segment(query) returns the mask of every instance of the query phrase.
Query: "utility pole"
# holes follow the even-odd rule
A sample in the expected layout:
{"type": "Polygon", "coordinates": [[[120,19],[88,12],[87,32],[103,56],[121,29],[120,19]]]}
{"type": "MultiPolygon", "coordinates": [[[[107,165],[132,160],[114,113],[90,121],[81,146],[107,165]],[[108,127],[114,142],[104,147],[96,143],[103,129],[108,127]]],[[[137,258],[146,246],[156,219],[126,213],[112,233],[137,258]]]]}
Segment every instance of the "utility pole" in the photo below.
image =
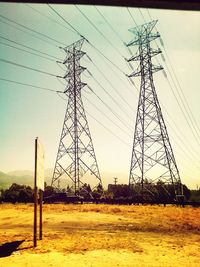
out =
{"type": "Polygon", "coordinates": [[[113,177],[114,181],[115,186],[116,185],[118,181],[118,178],[117,177],[113,177]]]}
{"type": "MultiPolygon", "coordinates": [[[[67,86],[64,92],[68,98],[68,102],[61,135],[52,181],[52,186],[56,187],[56,180],[59,185],[69,185],[75,195],[80,195],[80,189],[87,191],[85,187],[83,186],[85,183],[90,184],[91,189],[96,188],[99,184],[102,186],[101,178],[95,154],[92,140],[85,112],[81,94],[82,89],[86,84],[81,81],[81,73],[86,69],[80,65],[80,59],[86,54],[81,50],[84,40],[85,39],[80,39],[80,40],[65,48],[66,56],[64,63],[67,69],[67,71],[64,77],[67,83],[67,86]],[[64,179],[68,179],[68,182],[61,183],[64,179]]],[[[91,193],[89,192],[90,196],[92,197],[91,193]]]]}
{"type": "Polygon", "coordinates": [[[144,192],[149,192],[154,198],[155,194],[155,185],[160,185],[168,196],[175,199],[177,195],[183,195],[180,176],[168,135],[166,126],[163,117],[154,84],[153,75],[156,72],[163,69],[162,66],[157,66],[152,63],[152,58],[161,53],[161,49],[153,49],[150,45],[151,41],[155,40],[156,38],[160,37],[159,33],[152,33],[157,21],[152,21],[128,30],[135,35],[135,38],[127,44],[128,47],[133,46],[138,46],[138,52],[126,61],[131,62],[139,61],[139,66],[128,77],[141,76],[140,90],[135,129],[130,170],[129,181],[130,188],[134,188],[137,192],[143,196],[144,192]],[[169,185],[173,185],[173,195],[169,190],[169,185]]]}

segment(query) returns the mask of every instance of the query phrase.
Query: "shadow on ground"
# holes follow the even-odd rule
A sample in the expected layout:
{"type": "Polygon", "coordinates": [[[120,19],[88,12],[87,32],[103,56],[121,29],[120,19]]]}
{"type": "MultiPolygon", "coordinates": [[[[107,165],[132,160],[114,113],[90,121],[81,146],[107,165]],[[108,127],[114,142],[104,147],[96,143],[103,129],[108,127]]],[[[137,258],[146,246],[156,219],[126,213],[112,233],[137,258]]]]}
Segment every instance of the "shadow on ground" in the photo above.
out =
{"type": "Polygon", "coordinates": [[[17,250],[20,245],[25,241],[23,240],[18,240],[20,241],[16,241],[4,243],[4,244],[0,246],[0,258],[2,257],[6,257],[10,256],[13,252],[17,250]]]}

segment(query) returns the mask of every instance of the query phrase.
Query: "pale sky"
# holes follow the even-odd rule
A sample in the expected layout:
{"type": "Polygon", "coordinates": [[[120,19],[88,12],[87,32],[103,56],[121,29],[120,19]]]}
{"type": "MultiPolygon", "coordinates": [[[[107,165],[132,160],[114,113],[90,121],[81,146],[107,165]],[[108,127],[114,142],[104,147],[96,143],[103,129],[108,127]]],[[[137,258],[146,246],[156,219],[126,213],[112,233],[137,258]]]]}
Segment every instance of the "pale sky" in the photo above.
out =
{"type": "MultiPolygon", "coordinates": [[[[143,24],[145,20],[150,22],[149,12],[153,20],[158,19],[156,30],[161,34],[164,45],[164,49],[158,39],[157,43],[163,52],[166,61],[164,62],[161,56],[157,56],[158,61],[164,68],[167,74],[168,81],[161,71],[154,76],[155,85],[170,139],[183,184],[193,188],[200,184],[200,109],[199,105],[200,93],[199,89],[200,79],[199,71],[200,67],[200,12],[185,11],[153,10],[130,8],[130,12],[137,24],[143,24]],[[192,118],[196,131],[191,129],[191,123],[186,111],[182,112],[179,105],[184,109],[179,94],[187,101],[186,108],[192,118]],[[170,77],[171,64],[173,68],[179,84],[175,87],[170,77]]],[[[124,74],[110,64],[95,50],[89,44],[85,43],[83,48],[110,82],[109,84],[91,62],[85,56],[80,63],[87,68],[102,86],[101,88],[88,73],[82,74],[83,81],[87,83],[105,103],[111,107],[125,123],[123,124],[112,114],[90,90],[85,87],[82,92],[85,110],[116,135],[112,135],[88,114],[88,121],[103,184],[111,183],[114,177],[118,177],[118,183],[128,183],[129,174],[138,97],[138,91],[129,83],[124,74]],[[104,92],[102,87],[112,95],[115,102],[104,92]],[[104,114],[108,115],[109,121],[104,114]]],[[[67,103],[55,93],[12,83],[0,80],[0,119],[1,123],[0,140],[1,153],[0,158],[0,171],[7,172],[15,170],[33,170],[34,164],[34,140],[37,135],[44,144],[46,154],[45,167],[50,168],[54,167],[65,111],[67,103]]],[[[69,26],[56,15],[47,5],[39,4],[35,5],[0,3],[0,15],[31,28],[58,41],[49,40],[12,23],[0,16],[0,36],[33,48],[64,60],[65,54],[58,47],[68,45],[79,39],[78,35],[71,31],[69,26]],[[49,20],[45,15],[58,22],[49,20]],[[44,15],[30,8],[33,7],[44,15]],[[61,23],[64,27],[57,23],[61,23]]],[[[97,11],[94,6],[78,6],[104,35],[109,40],[105,40],[83,16],[74,5],[52,5],[56,10],[65,18],[87,39],[126,74],[130,74],[131,70],[127,65],[123,57],[129,58],[130,54],[121,41],[127,43],[135,37],[127,30],[133,28],[135,24],[126,8],[114,7],[98,7],[98,9],[112,26],[117,34],[110,28],[97,11]]],[[[57,75],[65,75],[65,66],[59,67],[55,62],[6,46],[5,44],[27,50],[29,49],[0,38],[0,58],[57,75]]],[[[61,91],[65,89],[64,81],[60,82],[55,77],[11,65],[0,61],[1,74],[0,78],[31,84],[61,91]]],[[[136,77],[135,82],[139,89],[139,81],[136,77]]],[[[155,42],[151,45],[156,47],[155,42]]]]}

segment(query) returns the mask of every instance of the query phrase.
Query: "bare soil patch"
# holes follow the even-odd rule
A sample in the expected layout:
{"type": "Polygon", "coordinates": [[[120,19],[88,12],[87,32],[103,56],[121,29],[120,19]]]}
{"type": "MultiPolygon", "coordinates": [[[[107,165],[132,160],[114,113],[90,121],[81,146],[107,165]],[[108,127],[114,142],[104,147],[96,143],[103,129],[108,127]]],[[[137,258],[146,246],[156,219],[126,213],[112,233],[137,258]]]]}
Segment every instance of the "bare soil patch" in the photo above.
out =
{"type": "Polygon", "coordinates": [[[0,207],[0,246],[10,242],[14,242],[24,240],[14,252],[9,256],[0,258],[0,267],[6,267],[65,266],[74,266],[78,267],[87,266],[103,267],[112,266],[191,266],[199,266],[200,258],[200,208],[187,207],[183,208],[174,206],[143,206],[139,205],[133,206],[101,205],[90,204],[78,205],[66,205],[60,204],[44,205],[43,223],[44,231],[43,240],[39,241],[36,249],[32,248],[33,220],[33,205],[20,205],[2,204],[0,207]]]}

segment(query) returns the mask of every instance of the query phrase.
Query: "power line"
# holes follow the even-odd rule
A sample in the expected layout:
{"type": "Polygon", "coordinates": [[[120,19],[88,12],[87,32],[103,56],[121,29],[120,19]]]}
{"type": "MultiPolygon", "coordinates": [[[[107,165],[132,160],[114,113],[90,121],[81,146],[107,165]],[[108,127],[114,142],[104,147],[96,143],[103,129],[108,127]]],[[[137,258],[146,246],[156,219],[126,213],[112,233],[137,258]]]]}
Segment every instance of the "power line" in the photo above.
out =
{"type": "Polygon", "coordinates": [[[132,111],[132,107],[130,105],[120,93],[118,92],[110,81],[101,70],[97,65],[98,64],[95,64],[93,60],[87,55],[88,59],[92,62],[95,67],[104,78],[110,85],[118,95],[125,103],[132,111]]]}
{"type": "Polygon", "coordinates": [[[42,58],[46,59],[50,61],[54,61],[55,63],[55,60],[48,58],[44,56],[39,55],[35,53],[31,52],[21,48],[19,48],[15,46],[2,42],[0,42],[0,44],[2,44],[8,47],[16,49],[20,51],[21,51],[34,55],[39,57],[42,58]]]}
{"type": "MultiPolygon", "coordinates": [[[[184,108],[186,112],[187,116],[186,116],[184,111],[177,97],[176,96],[172,86],[168,78],[167,79],[168,83],[173,94],[182,113],[188,125],[191,130],[192,134],[194,138],[198,144],[199,146],[200,144],[200,143],[197,138],[196,135],[197,134],[200,137],[199,133],[197,131],[195,126],[192,121],[188,112],[183,101],[178,89],[175,83],[170,70],[167,64],[168,63],[165,63],[168,71],[172,80],[173,84],[177,90],[177,92],[179,96],[184,108]],[[188,120],[189,117],[190,122],[188,120]],[[195,131],[196,133],[195,135],[194,131],[195,131]],[[188,119],[187,117],[188,115],[188,119]],[[191,122],[191,124],[189,123],[191,122]],[[194,130],[193,132],[193,128],[194,130]]],[[[177,80],[177,78],[173,68],[164,45],[163,44],[163,48],[167,56],[168,60],[170,63],[173,73],[177,80]]],[[[144,19],[144,21],[146,21],[144,17],[144,16],[140,10],[141,15],[144,19]]],[[[152,18],[149,11],[148,11],[151,21],[152,19],[152,18]]],[[[157,27],[155,25],[156,30],[158,31],[157,27]]],[[[158,45],[156,41],[155,41],[157,46],[158,48],[158,45]]],[[[180,88],[182,92],[182,88],[180,86],[180,88]]],[[[157,61],[159,62],[158,59],[157,61]]]]}
{"type": "MultiPolygon", "coordinates": [[[[170,70],[166,62],[165,63],[169,73],[174,85],[177,90],[178,95],[180,98],[185,110],[192,125],[195,131],[199,138],[200,138],[199,133],[200,130],[197,124],[196,125],[196,121],[192,112],[186,98],[179,81],[176,74],[170,58],[166,49],[165,48],[164,44],[162,44],[164,52],[165,52],[167,58],[173,74],[173,76],[172,75],[170,70]],[[196,129],[197,126],[198,132],[196,129]],[[179,92],[180,89],[181,94],[179,92]],[[187,110],[188,108],[189,112],[187,110]],[[174,82],[176,81],[176,83],[174,82]],[[180,95],[182,94],[182,96],[180,95]],[[185,100],[185,104],[184,102],[185,100]],[[186,107],[187,105],[187,109],[186,107]],[[174,76],[174,79],[173,77],[174,76]],[[175,81],[174,80],[175,78],[175,81]]],[[[148,14],[150,18],[151,19],[152,19],[150,13],[148,9],[147,10],[148,14]]],[[[158,32],[157,26],[156,29],[158,32]]],[[[157,41],[156,44],[158,47],[157,41]]]]}
{"type": "Polygon", "coordinates": [[[76,8],[84,17],[95,29],[109,44],[114,48],[112,49],[116,49],[114,50],[118,52],[116,53],[119,53],[124,60],[124,57],[120,51],[119,52],[119,48],[118,50],[109,39],[99,30],[96,26],[88,17],[76,4],[75,6],[76,8]]]}
{"type": "MultiPolygon", "coordinates": [[[[75,32],[76,30],[76,34],[77,32],[82,38],[83,36],[69,23],[68,22],[68,21],[65,20],[55,9],[48,4],[49,7],[61,18],[67,23],[68,23],[69,26],[70,24],[70,28],[71,26],[75,32]]],[[[102,87],[100,83],[99,85],[102,87]]],[[[97,79],[96,82],[98,82],[97,79]]]]}
{"type": "MultiPolygon", "coordinates": [[[[95,5],[94,7],[100,15],[108,25],[118,38],[122,43],[124,47],[125,45],[125,43],[118,33],[112,26],[105,17],[95,5]]],[[[129,104],[123,97],[121,94],[119,94],[117,90],[115,90],[115,89],[110,82],[100,70],[96,65],[96,68],[98,68],[98,71],[101,72],[101,73],[107,81],[109,83],[120,97],[121,98],[122,98],[124,102],[125,102],[127,106],[129,106],[132,111],[132,107],[129,104]]],[[[94,65],[95,63],[91,60],[94,65]]],[[[123,58],[124,60],[124,57],[123,58]]]]}
{"type": "MultiPolygon", "coordinates": [[[[198,144],[199,146],[200,144],[200,143],[195,134],[194,131],[195,129],[196,134],[199,136],[198,132],[196,130],[193,125],[194,124],[189,122],[192,120],[189,121],[188,119],[189,118],[190,120],[190,118],[187,111],[186,112],[186,114],[185,115],[184,109],[183,111],[182,105],[181,105],[179,100],[176,95],[170,82],[168,78],[167,79],[168,83],[172,92],[181,111],[183,116],[185,119],[189,128],[190,129],[191,129],[192,134],[194,138],[198,144]],[[188,117],[187,119],[187,117],[188,116],[188,117]]],[[[180,97],[180,99],[183,105],[184,107],[184,104],[181,99],[180,97]]]]}
{"type": "Polygon", "coordinates": [[[70,23],[62,16],[49,4],[47,4],[51,10],[55,13],[66,23],[68,24],[66,25],[69,25],[74,31],[76,33],[82,38],[85,38],[79,33],[80,32],[76,30],[71,23],[70,23]]]}
{"type": "Polygon", "coordinates": [[[16,63],[16,62],[11,61],[0,58],[0,62],[1,61],[8,64],[12,64],[12,65],[27,69],[38,72],[49,75],[50,76],[56,77],[60,77],[62,78],[61,76],[55,75],[51,73],[36,69],[31,67],[16,63]]]}
{"type": "Polygon", "coordinates": [[[39,89],[43,90],[48,91],[59,93],[63,93],[62,91],[58,91],[44,87],[39,86],[31,84],[29,84],[13,80],[2,78],[0,76],[0,80],[7,82],[21,85],[30,87],[39,89]]]}
{"type": "MultiPolygon", "coordinates": [[[[94,104],[94,103],[90,101],[87,97],[83,96],[86,100],[100,112],[104,116],[113,123],[117,127],[126,134],[130,137],[130,135],[122,128],[116,123],[112,120],[111,120],[109,116],[108,116],[100,109],[95,105],[94,104]]],[[[62,91],[56,91],[51,89],[43,88],[39,87],[39,88],[52,91],[57,93],[59,97],[65,101],[66,103],[67,99],[63,98],[60,94],[64,95],[62,91]]],[[[182,146],[180,146],[176,140],[172,138],[174,141],[180,148],[183,152],[182,156],[183,155],[185,156],[187,154],[187,150],[184,150],[182,146]]],[[[18,83],[20,84],[38,88],[38,86],[33,86],[33,85],[18,83]]],[[[1,80],[5,80],[6,79],[2,79],[0,78],[1,80]]],[[[192,156],[190,159],[193,160],[192,156]]],[[[188,152],[188,156],[190,155],[188,152]]],[[[119,139],[118,135],[117,138],[119,139]]],[[[106,130],[108,130],[107,127],[106,130]]],[[[110,133],[113,134],[113,132],[110,133]]],[[[179,137],[178,137],[179,139],[181,138],[179,137]]],[[[186,157],[185,157],[186,159],[188,158],[186,157]]],[[[15,80],[14,82],[16,83],[15,80]]],[[[104,125],[103,127],[105,128],[104,125]]],[[[120,141],[122,140],[121,138],[120,141]]]]}
{"type": "Polygon", "coordinates": [[[131,12],[127,6],[127,10],[131,18],[136,26],[138,26],[138,25],[133,16],[131,12]]]}
{"type": "MultiPolygon", "coordinates": [[[[70,23],[62,16],[50,5],[48,3],[49,8],[51,8],[51,10],[61,18],[68,25],[82,38],[84,38],[86,42],[102,56],[105,60],[111,64],[126,77],[127,77],[125,72],[120,68],[112,61],[106,56],[95,46],[81,34],[78,30],[74,28],[74,26],[70,23]]],[[[121,79],[117,73],[113,70],[112,70],[119,79],[124,83],[124,80],[121,79]]],[[[110,68],[110,65],[109,66],[110,68]]],[[[125,87],[126,89],[126,86],[125,87]]]]}
{"type": "MultiPolygon", "coordinates": [[[[126,111],[113,97],[97,79],[96,79],[92,73],[87,70],[89,75],[94,79],[94,80],[103,90],[112,100],[117,106],[118,107],[121,109],[126,116],[127,117],[132,121],[132,119],[126,111]]],[[[94,65],[97,69],[102,75],[110,84],[118,94],[120,97],[121,98],[126,102],[126,104],[127,106],[128,104],[131,109],[132,111],[132,109],[126,100],[120,95],[109,81],[98,67],[92,60],[88,55],[87,57],[94,65]]]]}
{"type": "Polygon", "coordinates": [[[20,31],[31,36],[44,42],[51,46],[59,48],[59,47],[52,43],[48,41],[47,40],[35,35],[30,32],[24,30],[20,28],[5,21],[0,20],[0,24],[1,23],[8,25],[8,26],[18,30],[19,31],[20,31]]]}
{"type": "Polygon", "coordinates": [[[37,52],[41,54],[46,55],[50,57],[55,59],[60,60],[58,57],[52,56],[52,55],[47,53],[31,47],[20,43],[8,38],[1,35],[0,34],[0,38],[13,43],[23,47],[26,48],[27,48],[33,51],[37,52]]]}
{"type": "MultiPolygon", "coordinates": [[[[186,98],[179,82],[176,75],[172,64],[165,48],[166,47],[163,47],[168,60],[174,76],[176,82],[178,86],[178,88],[175,84],[176,89],[177,87],[177,91],[179,98],[180,98],[184,108],[192,125],[192,126],[194,129],[198,137],[200,138],[199,132],[198,132],[196,128],[197,126],[198,130],[200,130],[197,125],[192,112],[189,106],[186,98]],[[181,94],[179,93],[181,92],[181,94]],[[182,94],[182,96],[180,95],[182,94]],[[179,91],[180,89],[180,92],[179,91]]],[[[167,67],[169,72],[170,72],[168,66],[167,67]]],[[[171,76],[172,78],[172,75],[171,76]]]]}
{"type": "Polygon", "coordinates": [[[186,137],[185,137],[183,132],[180,133],[179,127],[178,129],[177,126],[176,122],[173,119],[173,118],[167,111],[166,107],[163,104],[163,108],[168,116],[170,117],[170,122],[174,122],[173,123],[175,127],[172,127],[168,120],[165,119],[167,122],[169,126],[173,131],[174,133],[178,138],[177,140],[179,140],[183,145],[184,143],[184,146],[180,146],[179,144],[179,146],[182,150],[182,147],[186,147],[189,148],[185,151],[187,151],[186,154],[188,153],[188,155],[189,157],[192,153],[195,159],[196,158],[199,162],[199,155],[194,149],[190,150],[192,148],[188,146],[189,142],[186,137]],[[189,150],[190,152],[189,154],[188,152],[189,150]],[[183,138],[184,136],[185,140],[183,138]],[[179,135],[177,134],[178,133],[179,133],[179,135]],[[186,141],[188,142],[185,142],[186,141]],[[177,131],[177,133],[176,132],[177,131]]]}
{"type": "Polygon", "coordinates": [[[118,103],[113,97],[101,84],[91,73],[89,73],[91,76],[95,81],[103,90],[112,100],[121,110],[132,122],[132,118],[130,118],[130,117],[121,105],[119,105],[119,101],[118,103]]]}
{"type": "Polygon", "coordinates": [[[61,81],[64,79],[60,80],[58,76],[57,79],[60,83],[61,84],[65,86],[66,88],[66,84],[63,82],[61,81]]]}
{"type": "MultiPolygon", "coordinates": [[[[58,90],[57,95],[66,102],[68,100],[66,98],[62,97],[63,93],[64,92],[59,92],[58,90]],[[60,96],[60,94],[61,94],[61,95],[60,96]]],[[[66,95],[65,94],[65,96],[66,96],[66,95]]]]}
{"type": "Polygon", "coordinates": [[[112,26],[109,22],[105,17],[95,5],[94,7],[99,14],[104,20],[115,34],[122,43],[124,44],[124,42],[118,33],[112,26]]]}
{"type": "Polygon", "coordinates": [[[98,120],[96,118],[86,111],[87,114],[92,118],[105,129],[119,140],[124,144],[129,147],[131,146],[127,143],[123,141],[125,140],[122,139],[114,133],[107,127],[98,120]]]}
{"type": "Polygon", "coordinates": [[[152,20],[151,14],[150,13],[148,9],[149,8],[146,9],[150,19],[152,20]]]}
{"type": "MultiPolygon", "coordinates": [[[[71,27],[72,27],[72,28],[80,37],[85,39],[88,44],[90,44],[90,46],[91,46],[102,56],[114,66],[121,72],[126,76],[125,72],[124,72],[113,62],[107,57],[97,48],[91,43],[82,35],[81,34],[79,31],[74,28],[72,24],[68,22],[65,18],[58,13],[52,6],[48,4],[49,7],[64,21],[71,27]]],[[[118,78],[120,77],[116,74],[118,78]]],[[[124,84],[124,81],[123,82],[124,84]]]]}
{"type": "MultiPolygon", "coordinates": [[[[182,140],[181,141],[184,145],[183,147],[178,144],[176,141],[177,140],[174,140],[176,143],[181,149],[184,153],[185,156],[187,154],[189,158],[193,160],[194,159],[190,156],[191,152],[197,160],[198,162],[199,160],[198,161],[199,156],[198,153],[194,150],[190,150],[192,151],[189,153],[187,152],[192,148],[189,148],[189,150],[186,150],[186,154],[182,148],[186,146],[187,142],[184,142],[182,138],[183,134],[182,132],[180,136],[178,136],[178,140],[182,140]],[[197,154],[194,154],[195,151],[197,154]]],[[[169,81],[167,77],[166,77],[170,87],[175,97],[180,109],[181,109],[182,113],[183,114],[185,119],[186,119],[188,125],[188,122],[183,110],[182,109],[180,104],[173,91],[173,89],[170,82],[169,81]]],[[[176,83],[175,85],[173,78],[169,69],[167,63],[165,63],[166,65],[172,80],[175,87],[176,87],[176,83]]],[[[195,136],[193,131],[190,126],[190,128],[196,141],[198,141],[195,136]]],[[[152,21],[152,19],[148,10],[147,10],[150,18],[152,21]]],[[[179,131],[180,131],[177,127],[176,123],[175,126],[178,130],[179,131]]],[[[167,52],[164,48],[164,50],[166,54],[167,55],[167,52]]],[[[158,45],[156,41],[155,41],[157,46],[158,48],[158,45]]],[[[171,67],[174,72],[172,65],[171,66],[171,67]]],[[[181,96],[179,94],[179,96],[181,100],[181,96]]],[[[158,63],[160,62],[157,59],[158,63]]],[[[157,27],[156,30],[158,31],[157,27]]],[[[168,61],[169,59],[169,57],[167,56],[168,57],[168,61]]],[[[183,105],[184,107],[184,102],[183,105]]],[[[190,110],[189,106],[188,107],[190,110]]],[[[175,76],[175,73],[174,74],[175,76]]],[[[179,85],[180,87],[180,84],[179,85]]],[[[186,102],[187,104],[187,101],[186,102]]],[[[186,112],[187,114],[187,111],[186,112]]]]}
{"type": "MultiPolygon", "coordinates": [[[[86,113],[100,125],[105,129],[111,134],[114,136],[124,144],[129,147],[130,147],[128,143],[124,142],[124,140],[118,136],[112,131],[102,123],[93,116],[88,112],[86,110],[86,113]]],[[[60,95],[61,99],[62,99],[66,102],[67,101],[64,97],[63,99],[60,95]]]]}
{"type": "Polygon", "coordinates": [[[46,18],[55,23],[70,31],[74,33],[74,31],[73,31],[69,28],[68,28],[64,25],[56,20],[47,15],[33,7],[32,5],[26,4],[25,5],[36,12],[42,16],[46,17],[46,18]]]}
{"type": "MultiPolygon", "coordinates": [[[[97,11],[107,24],[118,38],[122,43],[123,44],[123,48],[124,46],[128,51],[132,56],[132,54],[129,47],[126,46],[126,44],[119,34],[114,28],[100,11],[97,7],[94,6],[97,11]]],[[[124,60],[128,63],[127,64],[129,67],[130,69],[130,66],[128,62],[127,62],[125,57],[123,56],[122,56],[124,60]]],[[[130,12],[128,9],[127,10],[130,12]]],[[[132,16],[131,13],[130,15],[132,16]]],[[[132,18],[133,20],[133,17],[132,18]]]]}
{"type": "MultiPolygon", "coordinates": [[[[170,74],[170,76],[174,85],[177,90],[178,96],[180,100],[180,101],[178,99],[175,95],[175,93],[173,93],[179,106],[188,125],[192,132],[195,139],[200,146],[200,144],[199,139],[200,137],[199,132],[197,131],[197,127],[199,131],[199,129],[195,122],[195,120],[191,110],[188,104],[184,94],[181,87],[179,83],[179,87],[182,93],[183,97],[183,99],[181,95],[178,88],[175,83],[170,70],[169,69],[168,65],[166,64],[167,69],[170,74]],[[188,117],[188,120],[185,114],[186,111],[186,113],[188,117]],[[180,103],[181,101],[182,105],[180,105],[180,103]],[[185,99],[185,104],[184,102],[185,99]],[[182,107],[183,106],[183,109],[182,107]],[[185,112],[184,111],[185,109],[185,112]]],[[[171,64],[170,63],[172,71],[175,78],[176,79],[177,79],[175,73],[171,64]]],[[[169,62],[170,62],[170,60],[167,54],[166,54],[169,62]]],[[[166,52],[166,50],[164,48],[165,54],[166,52]]],[[[168,82],[169,84],[169,81],[167,77],[168,82]]],[[[177,81],[178,83],[178,80],[177,81]]],[[[171,85],[170,86],[171,88],[171,85]]]]}
{"type": "Polygon", "coordinates": [[[33,29],[22,24],[15,21],[4,16],[0,14],[0,17],[19,26],[25,29],[35,33],[44,37],[50,40],[60,44],[62,45],[66,45],[64,43],[60,42],[53,38],[48,36],[49,35],[44,34],[33,29]]]}
{"type": "Polygon", "coordinates": [[[126,76],[126,73],[119,67],[118,66],[117,64],[116,64],[112,61],[106,56],[102,53],[104,52],[102,52],[96,47],[86,39],[86,40],[90,45],[92,47],[103,57],[119,71],[124,75],[126,76]]]}
{"type": "Polygon", "coordinates": [[[171,125],[168,120],[165,119],[165,120],[170,128],[172,129],[174,134],[177,136],[177,140],[181,142],[181,143],[185,145],[182,145],[178,144],[178,142],[174,139],[173,139],[182,151],[183,151],[183,148],[186,149],[184,152],[184,155],[188,154],[188,159],[190,156],[193,161],[195,157],[197,161],[199,161],[199,157],[198,153],[194,150],[190,150],[192,148],[188,146],[189,144],[188,140],[186,143],[185,140],[184,141],[183,136],[187,141],[187,139],[184,135],[182,131],[181,134],[179,128],[177,128],[177,124],[176,123],[173,119],[173,118],[167,111],[166,107],[162,105],[164,110],[165,110],[166,114],[170,117],[170,122],[172,121],[175,126],[175,128],[171,126],[171,125]],[[192,153],[194,158],[191,157],[192,156],[191,155],[192,153]],[[189,154],[188,150],[189,151],[191,152],[189,154]],[[196,154],[194,153],[195,151],[196,153],[196,154]],[[187,149],[186,148],[187,146],[187,149]]]}
{"type": "Polygon", "coordinates": [[[67,25],[69,25],[74,31],[75,32],[82,38],[84,38],[86,42],[102,56],[115,67],[119,71],[125,75],[126,75],[126,73],[122,71],[122,69],[117,66],[119,65],[117,65],[101,52],[101,51],[82,35],[81,34],[79,31],[74,28],[72,24],[68,22],[65,18],[58,13],[51,5],[47,4],[61,19],[67,23],[67,25]]]}
{"type": "Polygon", "coordinates": [[[104,117],[105,117],[113,124],[119,129],[125,133],[127,135],[132,138],[132,136],[130,135],[122,128],[116,123],[112,120],[110,118],[107,114],[102,111],[102,109],[100,109],[91,101],[85,96],[83,96],[88,102],[98,110],[101,114],[102,116],[102,113],[104,117]]]}
{"type": "MultiPolygon", "coordinates": [[[[177,144],[181,149],[182,150],[183,150],[184,154],[185,156],[187,153],[186,154],[185,151],[184,152],[183,147],[181,146],[175,141],[177,144]]],[[[189,156],[190,156],[189,152],[188,155],[189,156]]],[[[137,26],[136,22],[135,23],[137,26]]],[[[140,14],[142,15],[144,14],[140,14]]],[[[143,17],[145,16],[141,16],[143,17]]],[[[178,140],[180,140],[179,138],[178,140]]],[[[187,152],[189,151],[185,150],[187,151],[187,152]]],[[[141,11],[140,10],[140,12],[141,12],[141,11]]],[[[129,11],[129,13],[130,13],[130,12],[129,11]]],[[[146,20],[145,21],[146,23],[146,20]]],[[[184,142],[183,141],[183,143],[184,143],[184,142]]],[[[192,150],[192,152],[193,152],[193,151],[192,150]]],[[[191,157],[191,159],[192,159],[192,158],[191,157]]]]}
{"type": "MultiPolygon", "coordinates": [[[[66,99],[62,97],[61,96],[60,94],[64,95],[62,91],[57,91],[53,89],[51,89],[44,87],[39,86],[31,84],[23,83],[18,81],[12,80],[7,79],[3,78],[0,77],[0,80],[7,82],[21,85],[30,87],[40,89],[45,91],[49,91],[57,93],[59,97],[61,97],[65,102],[66,100],[66,99]]],[[[125,133],[128,134],[127,132],[112,120],[96,106],[87,98],[84,95],[84,98],[100,112],[108,119],[120,129],[125,133]]],[[[177,143],[184,153],[184,155],[186,154],[182,147],[174,140],[177,143]]],[[[109,129],[109,131],[112,135],[113,133],[112,131],[111,133],[109,129]]],[[[116,136],[118,139],[120,138],[116,136]]],[[[105,129],[108,130],[108,128],[105,129]]],[[[122,139],[119,140],[122,141],[122,139]]],[[[105,128],[104,125],[103,127],[105,128]]]]}
{"type": "MultiPolygon", "coordinates": [[[[124,141],[124,140],[111,131],[111,130],[98,120],[88,112],[86,111],[87,114],[92,118],[105,129],[111,134],[114,136],[124,144],[129,147],[131,146],[127,143],[125,142],[124,141]]],[[[94,104],[92,104],[84,95],[84,98],[88,100],[93,106],[99,110],[94,104]]],[[[62,100],[66,101],[65,102],[68,100],[62,97],[58,94],[62,100]]],[[[116,124],[117,127],[124,131],[121,127],[116,124]]],[[[62,94],[64,93],[62,92],[61,92],[62,94]]],[[[101,113],[103,112],[101,111],[100,111],[101,113]]],[[[128,133],[126,132],[125,132],[126,134],[128,133]]],[[[105,115],[104,112],[103,114],[105,115]]],[[[114,123],[113,120],[112,122],[114,123]]],[[[58,93],[60,93],[59,91],[58,93]]]]}
{"type": "Polygon", "coordinates": [[[146,20],[140,8],[138,8],[139,12],[140,12],[141,16],[146,24],[146,20]]]}
{"type": "Polygon", "coordinates": [[[101,99],[90,86],[87,85],[88,87],[100,101],[107,107],[118,120],[128,129],[132,131],[132,129],[131,128],[127,126],[127,123],[126,125],[122,119],[121,119],[117,113],[112,110],[112,108],[101,99]]]}

